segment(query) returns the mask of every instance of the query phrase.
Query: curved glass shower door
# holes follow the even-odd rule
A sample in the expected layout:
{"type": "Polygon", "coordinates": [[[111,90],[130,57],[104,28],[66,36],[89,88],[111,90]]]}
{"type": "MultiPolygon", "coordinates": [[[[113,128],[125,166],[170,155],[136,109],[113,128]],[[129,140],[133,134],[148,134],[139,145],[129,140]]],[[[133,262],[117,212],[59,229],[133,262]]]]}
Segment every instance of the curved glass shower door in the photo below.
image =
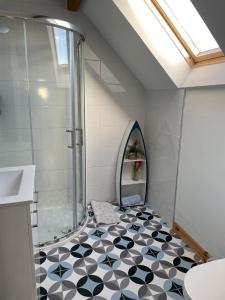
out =
{"type": "Polygon", "coordinates": [[[51,20],[42,20],[0,17],[0,167],[16,166],[31,164],[36,164],[35,202],[31,208],[34,244],[42,244],[55,241],[72,231],[84,220],[85,206],[85,182],[84,178],[85,164],[83,131],[84,125],[84,108],[82,88],[82,36],[74,30],[72,25],[61,27],[53,24],[66,24],[61,21],[51,20]]]}
{"type": "Polygon", "coordinates": [[[27,75],[29,84],[29,88],[31,123],[31,132],[33,147],[33,160],[36,167],[36,204],[33,223],[37,225],[38,241],[40,244],[48,242],[56,241],[61,237],[76,229],[83,217],[84,209],[82,187],[84,183],[80,180],[82,177],[78,164],[83,160],[83,117],[79,121],[76,116],[83,116],[83,111],[80,94],[80,76],[78,60],[78,51],[81,38],[78,34],[62,28],[43,24],[32,21],[26,21],[25,34],[25,40],[27,52],[27,75]],[[77,195],[82,193],[82,201],[77,200],[77,195]]]}

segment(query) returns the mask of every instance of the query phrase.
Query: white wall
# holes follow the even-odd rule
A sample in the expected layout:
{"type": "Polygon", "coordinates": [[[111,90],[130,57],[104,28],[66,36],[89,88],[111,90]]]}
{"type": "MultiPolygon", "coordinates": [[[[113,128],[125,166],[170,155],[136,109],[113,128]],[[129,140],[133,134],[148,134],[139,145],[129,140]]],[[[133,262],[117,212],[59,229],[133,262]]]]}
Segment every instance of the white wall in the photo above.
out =
{"type": "MultiPolygon", "coordinates": [[[[25,52],[23,40],[23,29],[21,21],[16,20],[9,23],[9,21],[5,21],[4,25],[9,27],[10,31],[6,34],[1,34],[0,43],[0,166],[9,166],[17,164],[28,164],[32,163],[31,149],[30,122],[28,102],[28,98],[25,79],[26,77],[26,69],[25,52]],[[21,43],[17,41],[21,39],[21,43]]],[[[0,24],[3,25],[1,19],[0,24]]]]}
{"type": "MultiPolygon", "coordinates": [[[[124,131],[130,119],[137,119],[144,127],[145,111],[144,89],[128,70],[111,48],[103,39],[94,27],[82,13],[77,13],[66,11],[66,1],[56,0],[42,0],[38,1],[34,0],[8,1],[0,0],[0,10],[5,11],[11,11],[19,14],[38,15],[46,15],[67,20],[77,25],[84,31],[86,36],[85,49],[85,61],[86,125],[87,147],[87,202],[93,199],[103,201],[111,201],[115,200],[115,166],[120,142],[124,131]]],[[[25,152],[19,163],[28,157],[25,152]]],[[[30,149],[28,144],[28,151],[30,149]]]]}
{"type": "Polygon", "coordinates": [[[92,200],[105,201],[115,201],[115,185],[116,163],[120,143],[124,132],[130,120],[137,119],[143,128],[145,119],[145,94],[143,88],[113,51],[111,47],[106,43],[95,29],[93,25],[83,18],[86,35],[85,55],[86,115],[87,156],[87,202],[92,200]]]}
{"type": "Polygon", "coordinates": [[[130,120],[135,119],[139,121],[143,129],[145,116],[145,105],[143,89],[124,66],[120,60],[112,53],[110,48],[97,36],[96,43],[101,43],[104,54],[97,52],[94,53],[90,52],[86,53],[86,121],[87,143],[87,200],[115,201],[115,182],[116,162],[120,144],[123,134],[130,120]]]}
{"type": "Polygon", "coordinates": [[[224,135],[225,129],[225,87],[193,89],[187,90],[185,102],[180,160],[178,183],[175,218],[176,222],[180,225],[212,255],[216,257],[225,257],[225,186],[224,182],[225,176],[225,139],[224,135]]]}
{"type": "Polygon", "coordinates": [[[173,217],[175,196],[176,174],[177,170],[178,154],[180,131],[180,126],[182,110],[184,91],[182,90],[163,90],[159,91],[152,91],[147,94],[147,103],[145,129],[149,153],[149,170],[150,174],[149,195],[150,204],[154,210],[159,211],[160,215],[172,223],[173,217]]]}
{"type": "Polygon", "coordinates": [[[150,158],[150,177],[149,198],[152,208],[156,210],[172,224],[173,212],[175,197],[176,201],[175,221],[181,226],[212,255],[216,257],[225,257],[225,187],[224,183],[225,173],[225,144],[224,140],[225,120],[225,87],[220,87],[187,89],[184,96],[184,90],[153,91],[147,94],[148,99],[146,113],[145,129],[150,158]],[[178,179],[177,194],[175,194],[180,132],[183,100],[185,102],[183,120],[178,179]]]}

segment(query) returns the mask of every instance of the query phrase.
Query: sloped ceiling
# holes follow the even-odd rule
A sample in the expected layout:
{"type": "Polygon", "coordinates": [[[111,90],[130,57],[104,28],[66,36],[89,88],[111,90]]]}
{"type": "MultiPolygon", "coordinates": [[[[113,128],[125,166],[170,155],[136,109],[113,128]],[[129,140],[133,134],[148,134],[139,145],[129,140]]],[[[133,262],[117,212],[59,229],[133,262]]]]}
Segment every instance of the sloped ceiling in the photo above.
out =
{"type": "Polygon", "coordinates": [[[112,0],[83,0],[81,8],[83,12],[97,28],[104,38],[110,45],[131,71],[134,75],[142,84],[147,89],[164,89],[175,88],[175,85],[161,66],[154,57],[138,35],[130,25],[122,14],[115,5],[112,0]]]}
{"type": "MultiPolygon", "coordinates": [[[[225,64],[220,64],[210,65],[205,67],[191,68],[187,75],[184,71],[180,72],[175,65],[172,70],[181,78],[180,82],[176,82],[167,68],[162,68],[162,61],[158,62],[156,52],[155,57],[133,28],[133,23],[130,24],[118,8],[118,2],[116,7],[113,0],[82,0],[82,8],[83,12],[97,28],[104,38],[110,45],[127,66],[146,89],[166,89],[178,87],[188,87],[218,85],[225,84],[225,64]]],[[[225,20],[224,16],[225,8],[225,0],[192,0],[193,3],[225,54],[225,20]]]]}

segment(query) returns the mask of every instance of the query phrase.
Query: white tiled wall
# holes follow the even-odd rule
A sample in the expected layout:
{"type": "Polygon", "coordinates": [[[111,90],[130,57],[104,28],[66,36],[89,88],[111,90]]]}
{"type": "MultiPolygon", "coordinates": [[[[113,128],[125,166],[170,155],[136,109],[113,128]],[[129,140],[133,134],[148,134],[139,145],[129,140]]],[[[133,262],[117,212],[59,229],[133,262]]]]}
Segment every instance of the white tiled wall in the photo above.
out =
{"type": "Polygon", "coordinates": [[[148,99],[145,128],[148,145],[150,166],[150,174],[149,197],[151,205],[154,210],[159,211],[160,215],[165,218],[171,223],[172,223],[174,211],[175,191],[179,143],[181,119],[184,90],[166,90],[164,91],[156,91],[148,93],[147,97],[148,99]]]}
{"type": "Polygon", "coordinates": [[[145,120],[145,110],[146,104],[144,96],[144,91],[142,87],[108,45],[104,42],[99,34],[92,27],[90,37],[87,34],[87,42],[85,46],[85,60],[86,122],[87,152],[87,203],[92,200],[105,201],[115,201],[115,184],[116,164],[120,143],[124,132],[130,120],[137,119],[143,128],[145,120]]]}
{"type": "Polygon", "coordinates": [[[25,52],[23,41],[23,23],[19,20],[13,20],[10,22],[7,20],[2,20],[0,17],[0,24],[4,24],[4,26],[8,26],[9,30],[8,34],[1,34],[0,45],[0,166],[10,166],[28,164],[32,163],[30,127],[30,119],[28,105],[27,85],[25,81],[26,75],[25,52]]]}

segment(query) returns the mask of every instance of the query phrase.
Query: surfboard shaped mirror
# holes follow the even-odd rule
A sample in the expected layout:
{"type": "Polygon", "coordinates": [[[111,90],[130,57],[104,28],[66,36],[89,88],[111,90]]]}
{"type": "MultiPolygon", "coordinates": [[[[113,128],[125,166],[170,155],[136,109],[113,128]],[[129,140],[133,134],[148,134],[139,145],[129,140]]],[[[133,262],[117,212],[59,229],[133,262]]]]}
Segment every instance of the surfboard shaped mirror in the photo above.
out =
{"type": "Polygon", "coordinates": [[[145,205],[147,196],[148,172],[148,164],[147,160],[146,149],[144,139],[139,123],[135,120],[130,122],[124,134],[123,138],[121,142],[117,163],[116,182],[116,189],[117,201],[120,206],[126,206],[145,205]]]}

